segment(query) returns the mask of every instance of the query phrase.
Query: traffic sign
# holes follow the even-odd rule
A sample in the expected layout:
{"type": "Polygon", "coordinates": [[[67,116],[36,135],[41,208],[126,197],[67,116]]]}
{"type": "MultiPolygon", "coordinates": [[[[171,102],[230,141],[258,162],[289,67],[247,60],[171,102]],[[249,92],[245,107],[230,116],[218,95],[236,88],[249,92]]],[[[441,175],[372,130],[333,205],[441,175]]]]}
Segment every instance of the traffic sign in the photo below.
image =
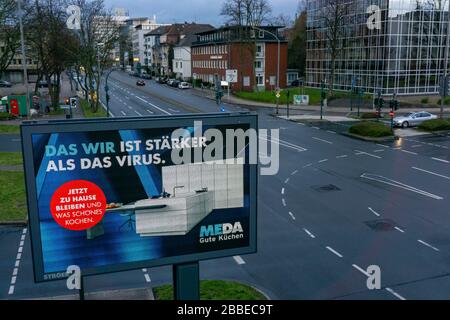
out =
{"type": "Polygon", "coordinates": [[[73,97],[71,98],[70,99],[70,104],[71,108],[76,108],[77,106],[77,98],[73,97]]]}
{"type": "Polygon", "coordinates": [[[238,81],[238,70],[234,69],[228,69],[230,70],[226,70],[226,81],[229,83],[237,83],[238,81]]]}

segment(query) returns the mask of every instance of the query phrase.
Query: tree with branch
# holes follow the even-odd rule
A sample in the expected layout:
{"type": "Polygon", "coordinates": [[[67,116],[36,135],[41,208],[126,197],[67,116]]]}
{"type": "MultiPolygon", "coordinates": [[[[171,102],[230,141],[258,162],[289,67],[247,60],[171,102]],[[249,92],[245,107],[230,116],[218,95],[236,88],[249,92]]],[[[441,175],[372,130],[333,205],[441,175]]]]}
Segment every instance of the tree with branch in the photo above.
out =
{"type": "Polygon", "coordinates": [[[15,0],[1,0],[0,3],[0,71],[0,78],[8,67],[12,61],[19,47],[20,43],[20,33],[17,18],[16,12],[17,6],[15,0]]]}

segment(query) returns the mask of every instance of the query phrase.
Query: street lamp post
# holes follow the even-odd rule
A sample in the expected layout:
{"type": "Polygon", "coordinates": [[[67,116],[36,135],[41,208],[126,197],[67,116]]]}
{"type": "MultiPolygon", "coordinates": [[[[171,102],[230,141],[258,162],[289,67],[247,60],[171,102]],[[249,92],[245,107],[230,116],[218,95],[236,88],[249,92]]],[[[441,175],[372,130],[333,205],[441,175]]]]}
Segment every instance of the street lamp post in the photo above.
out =
{"type": "Polygon", "coordinates": [[[24,84],[26,88],[26,101],[27,111],[29,107],[29,99],[30,93],[29,95],[28,78],[27,65],[26,52],[24,36],[23,23],[22,0],[17,0],[18,10],[19,24],[20,30],[21,46],[22,62],[23,68],[24,84]]]}
{"type": "Polygon", "coordinates": [[[107,117],[110,117],[109,106],[109,102],[110,98],[109,93],[109,88],[108,84],[109,76],[110,76],[112,72],[116,70],[116,68],[111,68],[113,69],[109,70],[106,76],[105,80],[105,84],[106,102],[106,107],[107,117]]]}
{"type": "MultiPolygon", "coordinates": [[[[449,53],[450,47],[450,5],[449,3],[447,22],[447,41],[444,60],[444,70],[443,70],[445,82],[447,80],[448,70],[449,53]]],[[[445,85],[441,88],[442,92],[441,98],[440,113],[440,117],[443,118],[444,114],[444,103],[445,97],[448,93],[444,92],[444,88],[448,86],[445,86],[445,85]]]]}
{"type": "MultiPolygon", "coordinates": [[[[264,29],[259,28],[254,26],[252,26],[252,28],[257,30],[265,32],[273,36],[278,42],[278,48],[277,75],[277,92],[279,92],[280,88],[280,67],[281,47],[281,41],[279,37],[275,34],[271,32],[264,29]]],[[[278,94],[276,98],[277,104],[277,111],[279,107],[279,96],[278,94]]]]}

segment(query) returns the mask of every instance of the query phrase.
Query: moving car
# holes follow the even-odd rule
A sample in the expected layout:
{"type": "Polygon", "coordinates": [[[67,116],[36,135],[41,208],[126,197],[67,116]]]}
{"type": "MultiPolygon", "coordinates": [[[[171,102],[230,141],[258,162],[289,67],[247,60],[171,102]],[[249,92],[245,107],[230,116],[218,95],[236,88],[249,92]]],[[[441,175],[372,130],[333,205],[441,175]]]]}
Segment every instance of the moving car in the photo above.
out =
{"type": "Polygon", "coordinates": [[[422,111],[423,112],[419,112],[409,113],[403,116],[396,117],[393,119],[394,125],[394,126],[399,127],[406,128],[410,127],[417,126],[426,121],[434,119],[437,119],[437,116],[432,114],[428,112],[422,111]]]}
{"type": "Polygon", "coordinates": [[[0,80],[0,87],[4,87],[8,88],[12,87],[12,84],[9,82],[4,80],[0,80]]]}
{"type": "Polygon", "coordinates": [[[144,80],[138,80],[136,83],[137,86],[145,86],[146,84],[144,80]]]}
{"type": "Polygon", "coordinates": [[[178,86],[179,89],[190,89],[190,84],[186,82],[181,82],[178,86]]]}

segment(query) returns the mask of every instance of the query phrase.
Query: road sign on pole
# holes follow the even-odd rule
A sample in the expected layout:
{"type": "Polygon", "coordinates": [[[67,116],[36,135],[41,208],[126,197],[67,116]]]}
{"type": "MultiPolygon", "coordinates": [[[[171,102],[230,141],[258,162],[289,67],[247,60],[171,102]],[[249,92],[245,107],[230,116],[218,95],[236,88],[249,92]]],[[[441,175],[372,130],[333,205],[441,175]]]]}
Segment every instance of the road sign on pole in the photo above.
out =
{"type": "Polygon", "coordinates": [[[237,83],[238,81],[238,70],[234,69],[229,69],[231,70],[226,70],[226,81],[229,83],[237,83]]]}

